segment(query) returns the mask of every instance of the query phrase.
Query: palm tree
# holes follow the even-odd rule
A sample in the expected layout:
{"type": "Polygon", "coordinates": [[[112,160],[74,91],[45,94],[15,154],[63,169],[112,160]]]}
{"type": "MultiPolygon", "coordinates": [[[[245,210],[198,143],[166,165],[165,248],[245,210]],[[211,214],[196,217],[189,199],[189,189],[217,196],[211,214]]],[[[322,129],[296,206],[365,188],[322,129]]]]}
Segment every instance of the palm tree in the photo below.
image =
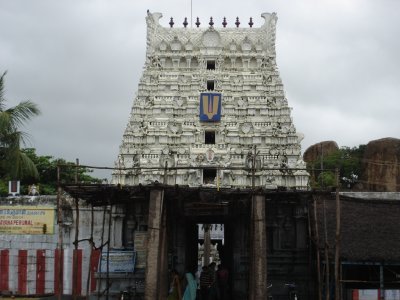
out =
{"type": "Polygon", "coordinates": [[[0,79],[0,177],[11,179],[18,179],[25,175],[38,177],[38,173],[36,167],[26,154],[22,152],[21,145],[25,145],[28,135],[19,129],[34,116],[39,115],[40,111],[37,105],[30,101],[24,101],[13,107],[6,108],[6,100],[4,97],[4,78],[7,72],[4,72],[0,79]]]}

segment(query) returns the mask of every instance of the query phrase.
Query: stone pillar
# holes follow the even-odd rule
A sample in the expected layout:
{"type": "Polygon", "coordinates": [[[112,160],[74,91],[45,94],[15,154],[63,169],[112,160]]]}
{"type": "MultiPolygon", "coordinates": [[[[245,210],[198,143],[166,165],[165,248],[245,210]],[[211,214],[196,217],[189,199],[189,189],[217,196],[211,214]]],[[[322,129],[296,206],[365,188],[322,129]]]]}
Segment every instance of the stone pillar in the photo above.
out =
{"type": "Polygon", "coordinates": [[[160,246],[160,260],[159,269],[160,269],[158,282],[159,282],[158,286],[159,294],[159,300],[164,300],[167,298],[169,290],[168,271],[168,246],[167,241],[168,243],[167,236],[167,216],[166,209],[164,204],[161,223],[162,224],[160,232],[160,237],[161,241],[160,246]]]}
{"type": "Polygon", "coordinates": [[[164,191],[162,190],[154,189],[150,191],[149,204],[148,233],[148,238],[147,255],[145,277],[145,300],[151,300],[166,299],[166,292],[162,291],[167,285],[166,281],[168,280],[165,268],[166,264],[166,234],[164,202],[164,191]]]}
{"type": "Polygon", "coordinates": [[[266,203],[264,195],[253,195],[252,202],[251,236],[251,262],[249,278],[250,282],[250,300],[267,299],[267,258],[266,229],[266,203]]]}
{"type": "Polygon", "coordinates": [[[204,266],[208,266],[210,263],[210,256],[211,250],[210,252],[211,244],[211,240],[210,231],[211,229],[209,224],[203,224],[204,228],[204,247],[203,264],[204,266]]]}
{"type": "Polygon", "coordinates": [[[125,215],[124,211],[124,207],[121,205],[116,205],[111,209],[113,209],[112,214],[112,242],[111,247],[116,248],[122,248],[123,244],[122,236],[123,234],[123,223],[125,215]]]}

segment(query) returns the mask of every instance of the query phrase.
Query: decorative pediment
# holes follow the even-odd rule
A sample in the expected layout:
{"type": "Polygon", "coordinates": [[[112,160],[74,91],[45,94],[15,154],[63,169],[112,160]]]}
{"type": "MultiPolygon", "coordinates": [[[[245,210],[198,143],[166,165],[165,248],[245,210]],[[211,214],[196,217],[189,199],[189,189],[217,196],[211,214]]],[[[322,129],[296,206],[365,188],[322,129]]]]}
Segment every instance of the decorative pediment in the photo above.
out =
{"type": "Polygon", "coordinates": [[[185,46],[185,50],[188,51],[193,51],[194,46],[193,45],[191,41],[188,41],[185,46]]]}
{"type": "Polygon", "coordinates": [[[252,128],[252,124],[248,122],[244,123],[241,127],[241,131],[245,134],[247,134],[251,132],[252,128]]]}
{"type": "Polygon", "coordinates": [[[176,35],[170,45],[171,46],[171,50],[174,51],[180,51],[182,47],[182,43],[179,41],[177,36],[176,35]]]}
{"type": "Polygon", "coordinates": [[[208,29],[210,30],[205,31],[202,38],[202,43],[204,47],[212,48],[216,48],[221,47],[221,38],[218,32],[212,29],[208,29]]]}
{"type": "Polygon", "coordinates": [[[243,41],[242,44],[242,50],[243,52],[247,52],[251,51],[252,47],[251,41],[250,41],[247,36],[243,41]]]}
{"type": "Polygon", "coordinates": [[[259,39],[255,45],[255,48],[257,52],[261,52],[263,50],[263,46],[260,40],[259,39]]]}
{"type": "Polygon", "coordinates": [[[237,45],[233,39],[229,45],[229,49],[231,52],[235,52],[237,49],[237,45]]]}
{"type": "Polygon", "coordinates": [[[160,51],[166,51],[167,49],[167,43],[164,41],[162,41],[159,46],[160,51]]]}

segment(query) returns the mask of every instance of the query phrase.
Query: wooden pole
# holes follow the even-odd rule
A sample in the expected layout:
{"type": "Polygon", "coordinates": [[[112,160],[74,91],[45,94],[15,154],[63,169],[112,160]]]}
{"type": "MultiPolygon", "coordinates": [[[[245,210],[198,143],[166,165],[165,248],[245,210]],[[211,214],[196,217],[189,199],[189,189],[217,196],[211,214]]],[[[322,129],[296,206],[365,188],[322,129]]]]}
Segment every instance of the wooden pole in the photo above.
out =
{"type": "Polygon", "coordinates": [[[91,230],[90,239],[89,241],[90,247],[89,264],[87,276],[86,289],[86,299],[89,299],[90,287],[91,275],[92,269],[92,265],[91,265],[93,254],[94,242],[93,238],[94,226],[94,209],[92,204],[91,209],[91,223],[90,232],[91,230]]]}
{"type": "Polygon", "coordinates": [[[167,173],[168,165],[168,161],[165,161],[164,173],[163,184],[167,184],[167,173]]]}
{"type": "Polygon", "coordinates": [[[320,260],[320,254],[319,247],[320,243],[319,234],[318,222],[317,211],[317,201],[315,197],[314,198],[314,216],[315,228],[316,242],[317,270],[317,274],[318,294],[318,300],[322,300],[322,283],[321,279],[320,260]]]}
{"type": "Polygon", "coordinates": [[[325,299],[328,300],[330,299],[330,275],[329,256],[329,248],[328,237],[326,219],[326,201],[324,198],[323,203],[323,208],[324,226],[324,230],[325,248],[324,252],[325,258],[325,292],[326,296],[325,299]]]}
{"type": "Polygon", "coordinates": [[[256,146],[254,146],[254,151],[252,157],[252,163],[251,167],[252,175],[251,179],[252,187],[251,211],[250,220],[250,236],[249,234],[250,242],[250,255],[249,278],[249,299],[254,300],[255,294],[255,282],[254,277],[255,255],[255,241],[254,243],[255,235],[255,221],[254,223],[255,215],[255,204],[256,206],[255,197],[255,177],[256,155],[256,146]]]}
{"type": "MultiPolygon", "coordinates": [[[[73,282],[73,299],[76,300],[77,298],[77,288],[78,284],[77,280],[78,268],[78,250],[79,228],[79,221],[80,223],[79,216],[80,218],[79,209],[79,199],[75,197],[75,211],[76,215],[75,230],[74,250],[73,259],[73,275],[74,273],[73,282]]],[[[78,173],[79,159],[76,159],[75,174],[75,184],[79,183],[78,182],[78,173]]]]}
{"type": "Polygon", "coordinates": [[[320,160],[321,178],[320,177],[321,181],[321,189],[323,189],[324,183],[323,179],[324,173],[323,175],[324,171],[323,156],[323,146],[321,141],[320,145],[321,153],[320,160]]]}
{"type": "Polygon", "coordinates": [[[109,213],[108,226],[107,245],[107,252],[106,271],[106,300],[109,300],[110,293],[109,293],[111,285],[110,274],[110,264],[109,264],[111,241],[110,243],[111,237],[112,215],[112,211],[113,207],[111,203],[111,201],[109,201],[109,213]]]}
{"type": "Polygon", "coordinates": [[[57,165],[57,212],[58,234],[58,240],[59,258],[57,262],[58,266],[58,300],[61,300],[63,292],[63,243],[62,222],[63,224],[62,217],[62,211],[61,194],[60,173],[60,167],[61,166],[57,165]]]}
{"type": "Polygon", "coordinates": [[[341,227],[341,215],[340,206],[339,185],[339,171],[337,167],[335,171],[336,173],[336,225],[335,246],[335,300],[340,300],[340,245],[340,241],[341,237],[340,233],[341,227]]]}
{"type": "Polygon", "coordinates": [[[379,271],[380,269],[379,275],[380,273],[379,286],[380,284],[379,295],[380,293],[379,298],[380,300],[384,300],[385,299],[384,282],[384,273],[383,264],[382,262],[379,266],[379,271]]]}
{"type": "Polygon", "coordinates": [[[75,170],[75,181],[76,185],[78,183],[78,179],[79,165],[79,160],[77,157],[76,161],[75,170]]]}
{"type": "Polygon", "coordinates": [[[80,218],[79,209],[79,199],[75,197],[75,209],[76,213],[75,232],[74,248],[73,259],[73,276],[74,274],[73,281],[73,299],[76,300],[77,298],[77,290],[78,284],[77,280],[78,268],[78,248],[79,228],[79,216],[80,218]]]}
{"type": "Polygon", "coordinates": [[[100,299],[101,289],[101,282],[103,281],[103,277],[102,273],[105,271],[101,269],[101,262],[103,254],[104,239],[105,227],[105,221],[107,205],[103,207],[102,224],[101,238],[100,245],[101,252],[100,259],[100,278],[97,289],[97,298],[98,300],[100,299]]]}
{"type": "Polygon", "coordinates": [[[256,146],[254,146],[254,151],[252,159],[252,188],[254,192],[255,186],[255,178],[256,162],[256,146]]]}

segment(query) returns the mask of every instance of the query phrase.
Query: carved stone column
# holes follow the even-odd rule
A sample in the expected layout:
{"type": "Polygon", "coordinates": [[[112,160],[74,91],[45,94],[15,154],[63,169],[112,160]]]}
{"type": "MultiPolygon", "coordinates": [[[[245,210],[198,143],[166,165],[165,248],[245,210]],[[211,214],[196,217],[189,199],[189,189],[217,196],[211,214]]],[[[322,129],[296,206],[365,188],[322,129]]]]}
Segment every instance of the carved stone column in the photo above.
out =
{"type": "Polygon", "coordinates": [[[204,224],[204,257],[203,264],[204,266],[208,266],[210,263],[210,252],[211,240],[210,231],[211,229],[209,224],[204,224]]]}
{"type": "Polygon", "coordinates": [[[251,224],[252,250],[250,272],[249,276],[250,284],[250,300],[267,299],[267,258],[266,229],[266,203],[264,195],[253,195],[252,202],[252,217],[251,224]]]}
{"type": "Polygon", "coordinates": [[[115,205],[114,207],[113,205],[112,218],[112,245],[110,245],[114,248],[122,248],[123,244],[123,236],[122,238],[123,232],[123,222],[125,215],[124,211],[124,207],[120,205],[115,205]]]}
{"type": "Polygon", "coordinates": [[[154,189],[150,191],[149,204],[148,233],[147,260],[145,279],[145,300],[166,299],[166,291],[163,290],[167,287],[166,260],[166,230],[165,221],[166,219],[164,207],[164,191],[162,190],[154,189]]]}

